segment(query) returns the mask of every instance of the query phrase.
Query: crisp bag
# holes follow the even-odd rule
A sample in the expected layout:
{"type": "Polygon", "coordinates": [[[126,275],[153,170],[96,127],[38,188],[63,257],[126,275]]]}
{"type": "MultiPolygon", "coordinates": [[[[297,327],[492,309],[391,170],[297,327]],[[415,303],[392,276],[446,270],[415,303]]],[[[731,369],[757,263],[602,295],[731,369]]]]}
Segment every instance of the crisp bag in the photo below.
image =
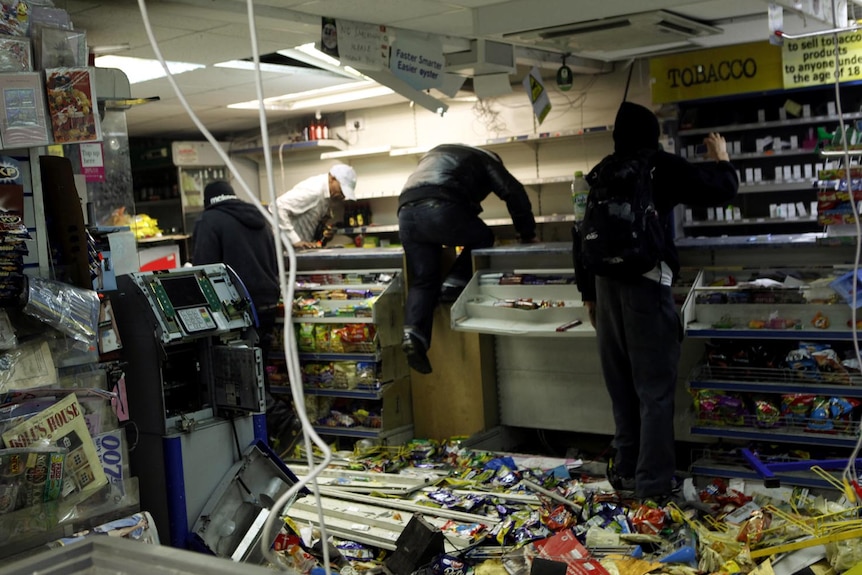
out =
{"type": "Polygon", "coordinates": [[[566,529],[549,538],[534,542],[533,545],[537,552],[536,556],[545,559],[566,563],[567,567],[566,575],[610,575],[608,571],[600,564],[598,560],[592,557],[587,549],[577,539],[571,529],[566,529]]]}

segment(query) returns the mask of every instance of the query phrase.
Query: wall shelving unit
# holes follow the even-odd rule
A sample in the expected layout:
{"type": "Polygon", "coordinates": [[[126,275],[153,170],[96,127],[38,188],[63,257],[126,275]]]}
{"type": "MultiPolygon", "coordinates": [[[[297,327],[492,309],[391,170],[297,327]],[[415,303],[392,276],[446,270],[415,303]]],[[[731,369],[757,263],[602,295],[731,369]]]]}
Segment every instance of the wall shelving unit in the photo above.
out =
{"type": "MultiPolygon", "coordinates": [[[[816,353],[839,355],[841,346],[847,346],[853,335],[850,307],[829,288],[829,283],[847,271],[845,265],[801,268],[750,268],[704,269],[700,271],[683,306],[683,318],[688,337],[710,339],[721,348],[720,357],[729,356],[732,349],[764,349],[778,364],[763,366],[731,358],[716,360],[705,358],[690,374],[688,387],[693,394],[708,402],[710,392],[737,399],[742,407],[728,415],[704,406],[695,409],[690,430],[692,436],[764,444],[784,444],[834,450],[848,450],[856,444],[859,419],[858,408],[837,414],[816,412],[817,406],[862,399],[862,375],[850,369],[827,371],[814,360],[816,353]],[[776,410],[768,416],[756,409],[757,401],[776,410]],[[828,321],[814,325],[817,317],[826,317],[828,321]],[[793,364],[787,357],[800,358],[793,364]]],[[[757,478],[755,471],[742,465],[719,464],[707,457],[693,462],[692,472],[705,475],[746,478],[757,478]]],[[[794,473],[779,478],[787,483],[815,487],[830,487],[812,473],[794,473]]]]}
{"type": "MultiPolygon", "coordinates": [[[[707,208],[691,209],[691,219],[679,218],[684,235],[705,235],[710,236],[765,233],[791,234],[822,231],[823,227],[812,208],[816,203],[818,170],[830,161],[819,154],[826,134],[834,133],[842,119],[848,127],[862,119],[862,112],[848,111],[839,118],[830,102],[835,99],[834,90],[816,89],[701,101],[679,103],[678,150],[693,163],[706,161],[696,153],[696,147],[709,132],[718,132],[727,139],[730,158],[740,176],[739,196],[730,204],[740,211],[741,218],[728,219],[709,218],[707,208]]],[[[845,86],[841,95],[845,110],[856,110],[860,101],[859,87],[845,86]]]]}

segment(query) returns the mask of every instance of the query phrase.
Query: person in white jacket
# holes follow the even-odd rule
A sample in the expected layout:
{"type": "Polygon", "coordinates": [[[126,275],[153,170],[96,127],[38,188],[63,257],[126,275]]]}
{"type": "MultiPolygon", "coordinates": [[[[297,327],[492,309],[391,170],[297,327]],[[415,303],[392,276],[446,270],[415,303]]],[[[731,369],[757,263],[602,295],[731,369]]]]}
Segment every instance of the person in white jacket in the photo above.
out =
{"type": "Polygon", "coordinates": [[[353,168],[344,164],[338,164],[331,167],[327,173],[307,178],[279,196],[276,200],[275,207],[278,211],[281,230],[286,233],[293,246],[298,249],[306,249],[320,247],[317,242],[322,238],[316,236],[321,228],[332,216],[333,207],[346,200],[354,202],[357,176],[353,168]]]}

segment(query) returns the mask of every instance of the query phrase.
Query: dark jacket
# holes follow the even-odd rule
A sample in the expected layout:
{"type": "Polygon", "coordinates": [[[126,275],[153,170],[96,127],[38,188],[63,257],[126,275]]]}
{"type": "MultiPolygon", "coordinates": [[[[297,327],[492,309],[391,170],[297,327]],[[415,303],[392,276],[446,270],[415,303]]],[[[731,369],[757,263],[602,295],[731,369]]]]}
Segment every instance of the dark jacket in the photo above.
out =
{"type": "MultiPolygon", "coordinates": [[[[672,212],[677,205],[682,204],[699,207],[722,205],[732,200],[736,195],[739,183],[737,174],[731,163],[727,161],[692,163],[678,156],[658,150],[659,125],[656,117],[649,109],[625,101],[621,106],[616,118],[614,131],[615,153],[627,154],[642,149],[656,150],[652,159],[654,167],[653,178],[653,197],[665,230],[665,245],[662,251],[662,260],[671,268],[675,279],[679,271],[679,256],[673,240],[673,229],[672,212]]],[[[596,301],[595,277],[583,267],[578,257],[577,233],[574,254],[576,281],[584,301],[596,301]]],[[[595,175],[591,172],[587,177],[588,182],[595,175]]]]}
{"type": "Polygon", "coordinates": [[[399,197],[399,207],[418,200],[433,198],[464,205],[477,214],[482,212],[481,202],[492,192],[505,202],[514,226],[523,242],[535,238],[535,222],[529,198],[523,186],[505,167],[497,155],[479,148],[464,145],[446,144],[433,148],[420,159],[417,167],[408,179],[399,197]]]}
{"type": "Polygon", "coordinates": [[[255,305],[259,309],[277,305],[280,293],[276,255],[271,229],[267,221],[254,205],[233,198],[208,206],[195,224],[193,264],[200,265],[222,262],[231,267],[244,283],[255,305]]]}

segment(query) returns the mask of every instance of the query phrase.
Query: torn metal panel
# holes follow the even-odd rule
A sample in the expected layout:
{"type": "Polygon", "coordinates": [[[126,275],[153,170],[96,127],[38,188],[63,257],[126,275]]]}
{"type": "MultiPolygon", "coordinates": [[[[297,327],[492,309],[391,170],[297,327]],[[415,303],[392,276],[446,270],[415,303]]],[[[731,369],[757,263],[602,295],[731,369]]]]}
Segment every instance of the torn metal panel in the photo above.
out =
{"type": "MultiPolygon", "coordinates": [[[[412,514],[402,513],[377,506],[325,497],[321,497],[321,505],[326,529],[333,534],[348,539],[392,550],[398,537],[409,522],[412,514]]],[[[319,526],[318,507],[314,496],[306,496],[295,501],[287,511],[287,515],[295,521],[319,526]]],[[[471,546],[475,541],[444,531],[446,541],[447,551],[454,551],[471,546]]],[[[424,520],[440,530],[450,520],[443,518],[424,515],[424,520]]]]}
{"type": "Polygon", "coordinates": [[[482,515],[474,514],[443,508],[428,506],[409,500],[390,499],[355,493],[343,492],[339,488],[321,487],[320,493],[328,497],[369,504],[392,509],[396,509],[424,515],[432,515],[469,523],[482,523],[489,526],[499,523],[500,519],[482,515]]]}
{"type": "MultiPolygon", "coordinates": [[[[339,469],[325,469],[316,477],[318,487],[332,487],[340,490],[364,493],[374,492],[395,495],[407,495],[436,483],[437,478],[408,476],[370,472],[339,469]]],[[[298,477],[302,478],[308,474],[308,466],[293,465],[289,467],[298,477]]]]}

